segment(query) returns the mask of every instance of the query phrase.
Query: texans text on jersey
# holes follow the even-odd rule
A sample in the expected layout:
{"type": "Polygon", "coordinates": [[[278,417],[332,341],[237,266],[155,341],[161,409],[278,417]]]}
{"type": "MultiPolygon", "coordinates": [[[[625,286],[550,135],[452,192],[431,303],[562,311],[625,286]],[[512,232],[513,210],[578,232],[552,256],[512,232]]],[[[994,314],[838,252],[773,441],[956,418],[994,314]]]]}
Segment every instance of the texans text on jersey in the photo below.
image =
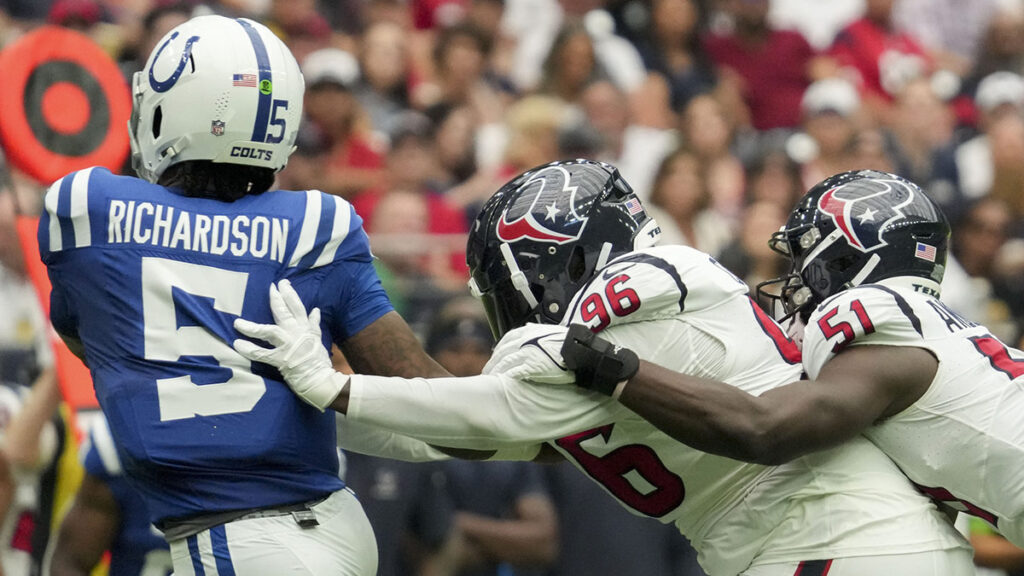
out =
{"type": "Polygon", "coordinates": [[[217,215],[195,214],[158,203],[112,200],[109,207],[108,230],[108,242],[143,244],[220,255],[229,251],[234,256],[250,256],[258,258],[268,258],[280,262],[284,260],[290,220],[274,217],[238,215],[217,215]]]}

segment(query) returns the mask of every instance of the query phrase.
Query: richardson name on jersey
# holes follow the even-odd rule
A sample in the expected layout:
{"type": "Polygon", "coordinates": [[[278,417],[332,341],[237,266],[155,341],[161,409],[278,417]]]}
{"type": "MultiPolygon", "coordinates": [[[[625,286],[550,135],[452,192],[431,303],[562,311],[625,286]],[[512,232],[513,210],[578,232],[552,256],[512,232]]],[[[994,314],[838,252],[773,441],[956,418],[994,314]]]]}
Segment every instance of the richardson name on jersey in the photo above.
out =
{"type": "Polygon", "coordinates": [[[284,259],[289,228],[289,220],[275,217],[236,215],[231,216],[196,214],[157,203],[114,200],[110,202],[108,222],[108,244],[133,243],[219,255],[229,252],[235,256],[250,256],[258,258],[268,258],[282,263],[284,259]]]}

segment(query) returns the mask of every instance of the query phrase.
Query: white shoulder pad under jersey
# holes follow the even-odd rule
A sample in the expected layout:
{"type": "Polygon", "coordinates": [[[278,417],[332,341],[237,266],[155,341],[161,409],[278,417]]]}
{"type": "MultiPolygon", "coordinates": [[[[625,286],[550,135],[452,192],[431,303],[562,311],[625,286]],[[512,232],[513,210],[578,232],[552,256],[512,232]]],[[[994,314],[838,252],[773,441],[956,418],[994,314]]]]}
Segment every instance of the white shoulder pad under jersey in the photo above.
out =
{"type": "Polygon", "coordinates": [[[957,315],[936,298],[901,287],[869,284],[840,292],[821,303],[808,320],[804,335],[804,368],[810,378],[816,378],[824,365],[847,346],[864,344],[923,347],[937,353],[943,341],[954,332],[959,336],[969,336],[975,332],[984,332],[984,328],[957,315]]]}
{"type": "Polygon", "coordinates": [[[852,345],[867,345],[905,346],[928,348],[920,314],[914,308],[929,305],[924,301],[932,301],[937,307],[946,308],[933,298],[916,294],[905,289],[872,284],[849,289],[833,296],[817,307],[808,319],[803,342],[803,361],[805,370],[810,378],[817,378],[823,366],[833,357],[845,348],[852,345]]]}
{"type": "Polygon", "coordinates": [[[746,285],[707,254],[686,246],[666,245],[631,252],[613,260],[595,274],[594,278],[575,296],[570,306],[571,314],[562,322],[584,324],[597,332],[612,325],[670,318],[682,312],[692,312],[713,308],[749,291],[746,285]]]}

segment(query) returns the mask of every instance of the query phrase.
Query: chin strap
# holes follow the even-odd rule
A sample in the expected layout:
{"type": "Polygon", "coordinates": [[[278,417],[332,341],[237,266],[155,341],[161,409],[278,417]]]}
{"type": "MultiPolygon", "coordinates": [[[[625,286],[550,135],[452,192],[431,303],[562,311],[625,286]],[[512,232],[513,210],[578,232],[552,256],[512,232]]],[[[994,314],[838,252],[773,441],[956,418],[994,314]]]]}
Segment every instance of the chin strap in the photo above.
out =
{"type": "Polygon", "coordinates": [[[510,279],[514,288],[521,294],[531,309],[537,308],[540,304],[530,289],[528,280],[517,264],[509,244],[503,242],[500,246],[500,251],[509,270],[510,274],[510,279]]]}

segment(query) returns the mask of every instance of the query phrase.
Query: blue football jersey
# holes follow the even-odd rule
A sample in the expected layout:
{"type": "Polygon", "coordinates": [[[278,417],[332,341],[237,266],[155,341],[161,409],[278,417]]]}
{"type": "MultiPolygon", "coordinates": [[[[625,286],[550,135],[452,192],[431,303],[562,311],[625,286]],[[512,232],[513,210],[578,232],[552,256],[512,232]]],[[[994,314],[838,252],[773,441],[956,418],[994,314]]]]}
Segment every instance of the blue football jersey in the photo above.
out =
{"type": "Polygon", "coordinates": [[[123,470],[107,425],[103,418],[99,417],[93,422],[87,442],[82,445],[82,462],[87,473],[104,482],[111,491],[120,509],[120,522],[119,529],[110,547],[111,555],[108,576],[166,576],[173,572],[169,547],[162,535],[152,526],[146,506],[139,493],[129,485],[123,474],[123,470]]]}
{"type": "Polygon", "coordinates": [[[57,331],[81,339],[97,395],[127,474],[142,494],[155,522],[209,513],[308,501],[340,489],[333,413],[321,413],[292,394],[275,369],[248,361],[232,349],[231,342],[240,336],[231,325],[238,316],[260,323],[272,323],[268,300],[268,286],[287,277],[309,308],[321,308],[325,344],[344,341],[392,309],[372,265],[368,239],[354,210],[345,200],[319,192],[272,191],[231,202],[187,197],[180,191],[94,168],[72,173],[50,186],[39,228],[40,251],[52,284],[51,318],[57,331]]]}

